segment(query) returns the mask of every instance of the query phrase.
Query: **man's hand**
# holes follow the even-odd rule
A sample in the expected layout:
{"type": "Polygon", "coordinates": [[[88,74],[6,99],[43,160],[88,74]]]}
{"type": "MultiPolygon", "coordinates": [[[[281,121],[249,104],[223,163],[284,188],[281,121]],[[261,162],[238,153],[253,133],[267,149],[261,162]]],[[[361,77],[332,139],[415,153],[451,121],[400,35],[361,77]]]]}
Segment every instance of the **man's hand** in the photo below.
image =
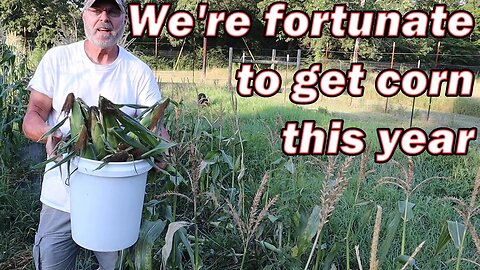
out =
{"type": "Polygon", "coordinates": [[[58,130],[52,134],[48,136],[46,144],[46,148],[47,158],[50,158],[56,156],[55,162],[57,162],[61,160],[61,156],[57,156],[56,147],[58,143],[62,140],[63,136],[62,132],[58,130]]]}

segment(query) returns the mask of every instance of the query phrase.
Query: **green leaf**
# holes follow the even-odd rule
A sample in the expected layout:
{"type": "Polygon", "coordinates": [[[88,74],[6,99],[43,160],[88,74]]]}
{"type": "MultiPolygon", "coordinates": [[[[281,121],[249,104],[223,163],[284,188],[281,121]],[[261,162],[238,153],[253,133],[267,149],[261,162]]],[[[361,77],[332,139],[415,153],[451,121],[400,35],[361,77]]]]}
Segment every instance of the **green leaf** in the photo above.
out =
{"type": "Polygon", "coordinates": [[[391,247],[399,226],[401,219],[401,214],[397,211],[396,210],[394,218],[390,221],[387,227],[387,233],[383,241],[382,242],[381,247],[379,251],[379,261],[380,265],[384,263],[388,253],[391,247]]]}
{"type": "Polygon", "coordinates": [[[54,161],[56,159],[55,155],[54,157],[52,157],[42,162],[38,163],[30,168],[32,168],[32,170],[43,169],[46,165],[47,164],[54,161]]]}
{"type": "Polygon", "coordinates": [[[39,138],[38,141],[41,141],[48,137],[48,136],[52,134],[60,128],[66,121],[70,117],[66,117],[59,122],[58,123],[39,138]]]}
{"type": "Polygon", "coordinates": [[[162,233],[166,225],[166,221],[160,220],[152,221],[144,220],[140,232],[139,238],[134,248],[135,252],[135,269],[143,269],[148,270],[152,269],[153,265],[152,260],[152,250],[154,243],[162,233]]]}
{"type": "Polygon", "coordinates": [[[327,254],[327,255],[323,261],[324,266],[323,267],[324,270],[331,270],[332,268],[332,264],[334,260],[337,256],[340,250],[342,250],[344,246],[344,242],[335,242],[335,243],[328,253],[327,254]]]}
{"type": "Polygon", "coordinates": [[[451,239],[448,229],[448,224],[446,221],[442,227],[442,230],[439,238],[437,244],[435,251],[434,256],[438,255],[445,247],[451,239]]]}
{"type": "Polygon", "coordinates": [[[238,155],[234,165],[233,172],[235,173],[239,171],[241,164],[240,165],[241,161],[241,157],[239,154],[239,157],[238,155]]]}
{"type": "Polygon", "coordinates": [[[141,124],[135,119],[122,111],[118,109],[115,112],[118,120],[124,127],[126,131],[132,132],[138,136],[141,140],[142,141],[146,143],[150,146],[153,147],[157,145],[158,144],[158,140],[157,135],[147,128],[145,127],[141,124]]]}
{"type": "Polygon", "coordinates": [[[292,174],[294,174],[295,170],[295,166],[293,162],[293,159],[291,158],[289,158],[287,162],[284,165],[287,170],[288,171],[292,174]]]}
{"type": "Polygon", "coordinates": [[[280,157],[282,158],[279,158],[276,160],[272,162],[271,161],[271,165],[279,165],[283,160],[284,162],[284,158],[280,157]]]}
{"type": "Polygon", "coordinates": [[[46,172],[54,169],[69,161],[75,157],[76,155],[76,153],[74,152],[72,152],[62,158],[59,162],[57,162],[50,168],[46,171],[46,172]]]}
{"type": "Polygon", "coordinates": [[[301,257],[304,253],[311,245],[312,238],[314,237],[317,232],[318,226],[320,222],[320,216],[321,206],[315,205],[311,213],[306,226],[302,231],[299,238],[297,245],[292,249],[292,255],[296,257],[301,257]]]}
{"type": "Polygon", "coordinates": [[[233,160],[232,156],[228,155],[222,150],[220,150],[220,151],[222,155],[223,161],[228,164],[229,168],[229,169],[233,169],[234,165],[233,167],[233,160]]]}
{"type": "Polygon", "coordinates": [[[165,244],[162,248],[161,250],[162,254],[162,260],[163,266],[166,270],[166,265],[171,253],[173,246],[173,241],[176,230],[177,231],[183,227],[188,225],[191,223],[185,222],[173,222],[169,224],[166,236],[165,237],[165,244]]]}
{"type": "Polygon", "coordinates": [[[168,142],[160,142],[157,146],[149,151],[141,155],[141,157],[142,159],[150,157],[153,157],[164,153],[170,148],[178,144],[174,143],[168,142]]]}
{"type": "Polygon", "coordinates": [[[218,151],[209,151],[205,156],[203,160],[206,164],[210,165],[215,163],[218,162],[218,159],[220,155],[220,152],[218,151]]]}
{"type": "Polygon", "coordinates": [[[170,181],[176,186],[180,185],[184,180],[184,178],[173,165],[170,164],[169,163],[165,169],[165,170],[158,168],[161,172],[168,176],[170,181]]]}
{"type": "Polygon", "coordinates": [[[271,223],[275,223],[276,221],[280,219],[280,217],[269,214],[267,217],[270,221],[271,223]]]}
{"type": "Polygon", "coordinates": [[[240,168],[237,178],[238,182],[239,181],[244,177],[246,169],[242,158],[244,157],[242,156],[240,163],[240,168]]]}
{"type": "Polygon", "coordinates": [[[456,248],[458,249],[464,244],[462,243],[463,235],[466,233],[464,224],[456,222],[457,221],[447,221],[447,223],[449,234],[456,248]]]}
{"type": "Polygon", "coordinates": [[[282,252],[281,249],[278,248],[272,244],[269,243],[265,241],[260,241],[259,243],[266,249],[277,253],[281,253],[282,252]]]}
{"type": "Polygon", "coordinates": [[[179,235],[182,242],[185,247],[186,248],[190,258],[191,266],[192,264],[192,269],[195,269],[195,258],[193,250],[191,246],[191,244],[187,238],[187,232],[185,228],[182,228],[178,230],[177,234],[179,235]]]}
{"type": "Polygon", "coordinates": [[[122,142],[134,148],[138,149],[143,152],[147,151],[148,148],[139,141],[128,135],[122,128],[118,128],[112,127],[113,128],[109,128],[108,132],[110,132],[117,138],[122,142]]]}
{"type": "MultiPolygon", "coordinates": [[[[376,205],[372,202],[367,203],[369,204],[361,204],[366,206],[367,209],[362,212],[364,212],[360,220],[359,227],[358,229],[360,230],[366,227],[367,226],[372,215],[374,209],[376,209],[376,205]]],[[[357,204],[356,206],[358,206],[357,204]]]]}
{"type": "MultiPolygon", "coordinates": [[[[414,209],[415,205],[416,204],[408,202],[407,207],[406,217],[406,221],[408,221],[414,218],[413,207],[414,209]]],[[[406,202],[404,201],[398,201],[398,209],[401,216],[403,220],[405,216],[405,208],[406,202]]]]}

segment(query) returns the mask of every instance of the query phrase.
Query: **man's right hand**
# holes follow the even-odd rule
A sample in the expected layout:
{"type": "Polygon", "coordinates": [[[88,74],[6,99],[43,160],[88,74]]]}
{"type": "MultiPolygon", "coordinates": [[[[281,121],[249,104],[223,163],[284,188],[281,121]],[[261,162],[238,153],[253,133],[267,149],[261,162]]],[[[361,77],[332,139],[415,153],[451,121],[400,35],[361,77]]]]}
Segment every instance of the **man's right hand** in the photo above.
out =
{"type": "Polygon", "coordinates": [[[53,157],[56,156],[55,162],[57,162],[61,160],[61,156],[57,156],[56,147],[58,143],[62,140],[63,136],[62,132],[58,130],[56,131],[47,137],[46,148],[47,157],[48,159],[53,157]]]}

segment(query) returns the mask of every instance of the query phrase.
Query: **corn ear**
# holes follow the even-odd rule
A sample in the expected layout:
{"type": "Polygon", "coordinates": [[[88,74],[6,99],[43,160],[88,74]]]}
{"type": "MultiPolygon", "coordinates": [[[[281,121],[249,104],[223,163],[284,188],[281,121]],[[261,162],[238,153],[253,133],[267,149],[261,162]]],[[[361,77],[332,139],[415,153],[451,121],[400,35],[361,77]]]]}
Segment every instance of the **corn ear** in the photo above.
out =
{"type": "Polygon", "coordinates": [[[102,134],[103,134],[103,129],[100,123],[100,117],[98,109],[99,108],[95,106],[91,106],[89,110],[89,117],[90,133],[92,142],[92,146],[96,155],[97,159],[101,159],[106,155],[105,146],[102,134]]]}
{"type": "Polygon", "coordinates": [[[170,98],[168,98],[161,102],[158,102],[154,105],[152,107],[143,117],[140,121],[140,122],[143,126],[148,128],[151,130],[155,127],[156,127],[159,121],[163,115],[170,102],[170,98]]]}
{"type": "Polygon", "coordinates": [[[83,125],[82,123],[80,132],[78,136],[78,140],[76,142],[74,146],[74,151],[78,154],[79,154],[86,148],[88,140],[88,133],[87,128],[84,123],[83,125]]]}
{"type": "Polygon", "coordinates": [[[72,109],[72,113],[70,117],[70,131],[72,138],[75,137],[79,136],[80,133],[82,129],[82,125],[84,125],[85,121],[85,114],[83,111],[83,106],[80,104],[84,102],[79,98],[77,98],[73,104],[72,109]]]}
{"type": "Polygon", "coordinates": [[[117,149],[119,142],[118,138],[111,131],[116,128],[120,128],[120,125],[117,120],[115,116],[117,110],[111,101],[101,96],[99,102],[99,112],[101,121],[101,125],[103,128],[105,143],[113,150],[117,149]]]}
{"type": "Polygon", "coordinates": [[[87,143],[86,148],[82,151],[80,156],[87,159],[97,160],[97,155],[96,155],[94,147],[92,143],[87,143]]]}
{"type": "Polygon", "coordinates": [[[75,101],[75,95],[73,93],[69,93],[66,98],[62,107],[61,112],[62,112],[67,116],[69,115],[71,110],[72,110],[73,104],[75,101]]]}

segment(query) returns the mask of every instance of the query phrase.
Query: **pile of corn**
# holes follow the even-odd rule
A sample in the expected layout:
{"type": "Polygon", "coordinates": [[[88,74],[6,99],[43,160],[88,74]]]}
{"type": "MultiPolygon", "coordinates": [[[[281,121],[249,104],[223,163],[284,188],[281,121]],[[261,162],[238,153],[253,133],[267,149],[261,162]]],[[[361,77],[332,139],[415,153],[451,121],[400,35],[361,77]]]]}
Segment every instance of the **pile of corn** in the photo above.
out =
{"type": "Polygon", "coordinates": [[[76,156],[101,161],[105,164],[109,162],[118,162],[142,159],[153,160],[161,160],[167,151],[175,143],[167,142],[159,136],[162,118],[171,100],[160,101],[148,108],[138,105],[123,105],[115,104],[101,95],[98,106],[87,106],[81,98],[76,98],[72,92],[67,97],[63,106],[62,111],[64,118],[42,136],[41,140],[52,134],[57,130],[69,119],[70,125],[70,132],[56,147],[57,156],[51,158],[43,163],[47,163],[56,160],[59,156],[63,157],[54,167],[61,165],[76,156]],[[144,109],[143,113],[133,118],[119,109],[124,106],[128,106],[137,109],[144,109]]]}

